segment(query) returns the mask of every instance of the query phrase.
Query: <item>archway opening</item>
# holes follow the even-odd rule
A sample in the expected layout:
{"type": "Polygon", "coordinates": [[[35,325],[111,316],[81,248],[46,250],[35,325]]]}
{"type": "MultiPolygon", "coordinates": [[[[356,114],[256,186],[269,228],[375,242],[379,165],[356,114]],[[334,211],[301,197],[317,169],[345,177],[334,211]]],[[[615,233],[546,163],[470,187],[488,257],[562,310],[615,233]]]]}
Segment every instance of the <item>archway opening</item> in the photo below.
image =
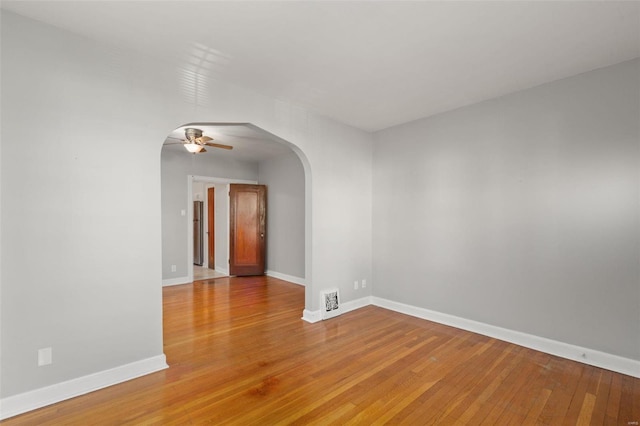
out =
{"type": "MultiPolygon", "coordinates": [[[[255,183],[266,184],[268,188],[268,202],[266,274],[305,286],[305,307],[310,305],[312,279],[311,266],[311,173],[309,163],[305,155],[296,145],[250,123],[231,123],[197,122],[179,126],[167,136],[161,152],[162,200],[162,270],[163,286],[193,283],[194,238],[192,221],[194,202],[203,197],[193,187],[206,188],[213,185],[220,194],[225,194],[230,183],[255,183]],[[210,144],[228,145],[234,149],[226,149],[205,144],[206,152],[194,154],[186,150],[190,132],[185,129],[200,129],[210,144]]],[[[218,242],[220,249],[216,249],[215,271],[228,272],[224,266],[228,248],[228,241],[218,242]]],[[[228,227],[228,207],[221,203],[215,207],[220,213],[215,229],[228,227]]],[[[221,239],[219,234],[216,241],[221,239]]]]}

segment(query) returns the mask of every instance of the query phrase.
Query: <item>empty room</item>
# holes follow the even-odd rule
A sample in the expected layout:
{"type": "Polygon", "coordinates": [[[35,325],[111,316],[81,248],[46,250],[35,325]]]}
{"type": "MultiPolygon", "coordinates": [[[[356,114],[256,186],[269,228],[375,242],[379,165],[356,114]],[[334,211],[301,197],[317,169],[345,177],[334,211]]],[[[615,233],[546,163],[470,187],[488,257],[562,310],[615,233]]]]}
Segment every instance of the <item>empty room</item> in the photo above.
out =
{"type": "Polygon", "coordinates": [[[1,1],[0,6],[0,419],[4,425],[83,424],[454,424],[637,425],[640,421],[640,2],[592,1],[1,1]]]}

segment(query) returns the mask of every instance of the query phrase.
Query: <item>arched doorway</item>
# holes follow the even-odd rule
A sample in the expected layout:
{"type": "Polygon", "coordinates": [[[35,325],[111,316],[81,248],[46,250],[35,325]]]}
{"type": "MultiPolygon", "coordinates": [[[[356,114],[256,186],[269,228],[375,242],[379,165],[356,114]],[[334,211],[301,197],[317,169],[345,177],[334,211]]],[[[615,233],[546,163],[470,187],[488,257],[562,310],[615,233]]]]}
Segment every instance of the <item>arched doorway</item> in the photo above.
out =
{"type": "Polygon", "coordinates": [[[309,307],[311,281],[311,175],[309,163],[304,154],[297,146],[267,131],[249,123],[212,123],[198,122],[182,125],[169,134],[165,142],[172,143],[162,148],[162,265],[163,285],[172,285],[192,282],[193,246],[192,227],[188,219],[192,217],[193,195],[193,182],[202,182],[216,184],[223,188],[230,183],[260,183],[268,179],[272,186],[268,200],[270,204],[269,224],[276,228],[269,229],[269,243],[273,249],[267,249],[267,274],[299,284],[305,285],[305,305],[309,307]],[[207,153],[190,154],[180,142],[186,139],[185,132],[186,128],[197,128],[214,143],[232,146],[229,150],[206,146],[207,153]],[[286,196],[278,197],[274,192],[277,185],[288,185],[286,196]],[[298,247],[287,249],[286,244],[298,244],[298,247]],[[294,188],[292,184],[299,184],[299,191],[294,188]],[[281,221],[282,215],[288,215],[287,219],[281,221]],[[279,215],[274,214],[274,209],[279,210],[279,215]],[[278,261],[278,256],[287,262],[278,261]]]}

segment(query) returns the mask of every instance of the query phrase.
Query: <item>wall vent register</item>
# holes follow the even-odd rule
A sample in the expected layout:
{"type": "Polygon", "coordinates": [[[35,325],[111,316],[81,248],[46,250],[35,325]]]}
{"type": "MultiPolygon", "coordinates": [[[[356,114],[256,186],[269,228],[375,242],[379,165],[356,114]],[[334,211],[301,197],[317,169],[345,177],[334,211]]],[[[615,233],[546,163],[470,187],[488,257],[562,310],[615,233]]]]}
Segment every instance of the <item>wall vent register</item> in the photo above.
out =
{"type": "Polygon", "coordinates": [[[332,318],[341,314],[339,290],[337,289],[324,290],[326,291],[321,292],[321,298],[320,298],[322,305],[322,320],[332,318]]]}

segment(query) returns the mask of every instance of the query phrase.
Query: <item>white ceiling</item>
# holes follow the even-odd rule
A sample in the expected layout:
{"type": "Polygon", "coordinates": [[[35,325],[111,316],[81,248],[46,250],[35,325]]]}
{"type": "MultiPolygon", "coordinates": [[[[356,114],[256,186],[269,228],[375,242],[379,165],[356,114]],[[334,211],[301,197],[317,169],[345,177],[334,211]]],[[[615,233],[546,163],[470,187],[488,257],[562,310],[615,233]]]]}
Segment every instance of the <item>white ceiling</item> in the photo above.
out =
{"type": "MultiPolygon", "coordinates": [[[[213,138],[213,142],[232,146],[233,150],[226,150],[208,146],[205,153],[200,153],[195,155],[214,156],[218,158],[231,158],[238,160],[252,162],[260,162],[278,156],[286,155],[292,151],[281,139],[261,129],[250,124],[231,124],[191,123],[174,130],[167,138],[164,143],[175,143],[185,139],[185,128],[197,128],[203,131],[203,135],[213,138]]],[[[190,155],[181,144],[164,145],[163,149],[190,155]]]]}
{"type": "Polygon", "coordinates": [[[273,97],[286,99],[358,128],[373,131],[640,56],[640,2],[418,2],[382,1],[354,2],[292,1],[287,2],[153,1],[2,1],[3,8],[109,44],[133,49],[180,66],[189,63],[201,70],[273,97]]]}

